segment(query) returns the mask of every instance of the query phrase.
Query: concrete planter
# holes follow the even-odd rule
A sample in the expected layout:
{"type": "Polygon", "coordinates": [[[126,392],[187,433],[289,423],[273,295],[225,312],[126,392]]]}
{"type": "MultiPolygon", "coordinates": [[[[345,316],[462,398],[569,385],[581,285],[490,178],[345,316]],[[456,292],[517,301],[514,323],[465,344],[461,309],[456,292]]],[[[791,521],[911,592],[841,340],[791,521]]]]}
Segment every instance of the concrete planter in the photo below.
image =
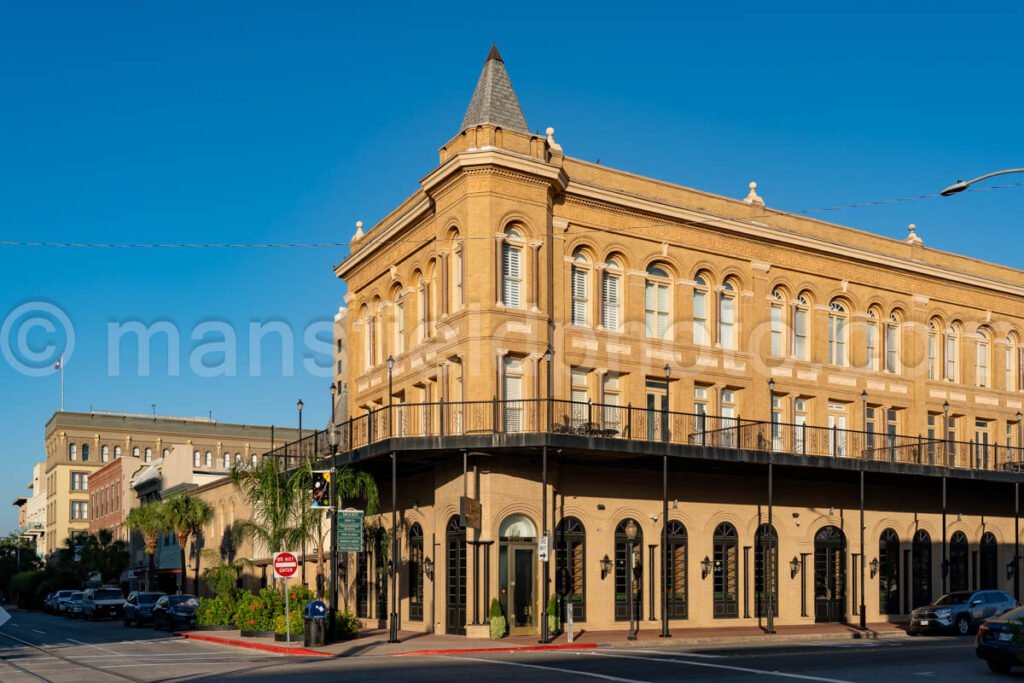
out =
{"type": "Polygon", "coordinates": [[[236,630],[236,627],[232,625],[197,625],[191,630],[200,631],[231,631],[236,630]]]}
{"type": "Polygon", "coordinates": [[[241,630],[241,637],[256,638],[270,638],[275,636],[277,634],[273,631],[253,631],[241,630]]]}

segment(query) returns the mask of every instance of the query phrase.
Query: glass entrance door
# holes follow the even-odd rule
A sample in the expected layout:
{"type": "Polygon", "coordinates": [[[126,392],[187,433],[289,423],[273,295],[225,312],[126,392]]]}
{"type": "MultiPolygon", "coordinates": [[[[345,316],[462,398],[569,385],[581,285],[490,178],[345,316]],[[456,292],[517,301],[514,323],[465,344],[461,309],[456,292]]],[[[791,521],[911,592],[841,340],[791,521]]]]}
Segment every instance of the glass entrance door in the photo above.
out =
{"type": "Polygon", "coordinates": [[[652,441],[668,440],[668,419],[667,386],[664,382],[650,381],[646,382],[646,401],[647,413],[646,417],[647,427],[647,440],[652,441]]]}
{"type": "Polygon", "coordinates": [[[512,634],[520,633],[529,634],[534,632],[534,550],[532,546],[522,547],[512,546],[511,551],[512,563],[511,574],[514,578],[509,589],[510,603],[513,607],[510,628],[512,634]]]}
{"type": "Polygon", "coordinates": [[[819,623],[845,622],[845,544],[842,531],[835,526],[826,526],[816,534],[814,548],[815,621],[819,623]]]}

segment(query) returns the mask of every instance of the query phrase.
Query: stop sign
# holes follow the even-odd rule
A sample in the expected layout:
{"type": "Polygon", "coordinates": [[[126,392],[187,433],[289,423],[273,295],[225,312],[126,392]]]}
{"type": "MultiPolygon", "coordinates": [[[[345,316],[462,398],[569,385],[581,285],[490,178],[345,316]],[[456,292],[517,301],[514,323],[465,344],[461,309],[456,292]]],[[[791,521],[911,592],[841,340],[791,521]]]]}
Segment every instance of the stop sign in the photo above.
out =
{"type": "Polygon", "coordinates": [[[298,561],[295,555],[289,552],[279,552],[274,555],[273,560],[273,569],[275,578],[284,579],[290,578],[296,574],[298,570],[298,561]]]}

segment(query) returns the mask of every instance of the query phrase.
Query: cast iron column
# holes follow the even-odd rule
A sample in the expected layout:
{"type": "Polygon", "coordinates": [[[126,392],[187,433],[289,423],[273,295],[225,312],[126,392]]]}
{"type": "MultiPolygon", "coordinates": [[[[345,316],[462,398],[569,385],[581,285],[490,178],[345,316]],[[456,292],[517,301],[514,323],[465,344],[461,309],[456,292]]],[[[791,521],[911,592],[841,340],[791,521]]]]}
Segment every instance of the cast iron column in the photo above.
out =
{"type": "MultiPolygon", "coordinates": [[[[543,602],[541,611],[541,636],[540,643],[546,644],[549,638],[547,612],[549,597],[549,564],[550,556],[542,564],[542,596],[543,602]]],[[[542,453],[542,527],[541,532],[547,544],[547,446],[542,446],[542,453]]]]}
{"type": "Polygon", "coordinates": [[[397,521],[397,459],[396,452],[391,451],[392,469],[392,547],[391,606],[389,643],[396,643],[400,642],[398,638],[397,589],[397,580],[399,561],[399,551],[397,521]]]}
{"type": "Polygon", "coordinates": [[[864,592],[865,590],[865,522],[864,518],[865,512],[865,473],[862,465],[860,473],[860,545],[861,549],[860,558],[859,578],[860,584],[860,603],[859,607],[860,625],[860,629],[866,629],[865,598],[864,592]]]}
{"type": "Polygon", "coordinates": [[[1019,483],[1015,481],[1014,486],[1015,531],[1014,546],[1014,597],[1019,603],[1020,599],[1020,593],[1019,562],[1020,552],[1019,541],[1020,537],[1019,526],[1020,515],[1019,504],[1019,483]]]}
{"type": "Polygon", "coordinates": [[[768,549],[763,579],[766,584],[763,591],[767,598],[767,604],[766,608],[767,618],[766,634],[774,634],[774,584],[775,580],[774,567],[777,562],[775,555],[773,519],[773,490],[774,480],[773,464],[770,460],[768,467],[768,527],[767,537],[768,549]]]}
{"type": "Polygon", "coordinates": [[[667,528],[668,520],[668,458],[666,453],[663,457],[663,497],[662,520],[661,559],[662,598],[661,602],[662,620],[662,628],[660,636],[664,638],[671,637],[669,626],[668,603],[668,532],[667,528]]]}
{"type": "Polygon", "coordinates": [[[946,527],[947,489],[946,478],[944,475],[942,478],[942,561],[941,565],[942,585],[942,592],[944,595],[947,591],[948,562],[947,555],[947,531],[946,527]]]}

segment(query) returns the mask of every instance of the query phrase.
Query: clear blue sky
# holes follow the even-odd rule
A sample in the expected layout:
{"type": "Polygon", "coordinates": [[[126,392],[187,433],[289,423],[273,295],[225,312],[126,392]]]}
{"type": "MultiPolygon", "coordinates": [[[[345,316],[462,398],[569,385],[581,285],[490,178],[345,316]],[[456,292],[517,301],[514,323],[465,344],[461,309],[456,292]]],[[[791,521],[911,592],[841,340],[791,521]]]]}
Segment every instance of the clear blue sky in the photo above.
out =
{"type": "MultiPolygon", "coordinates": [[[[959,178],[1024,163],[1021,29],[1024,14],[1018,2],[909,2],[897,13],[886,3],[675,3],[662,10],[645,3],[318,3],[14,2],[0,0],[0,240],[124,242],[348,242],[357,218],[371,225],[412,191],[437,161],[436,149],[456,133],[490,43],[498,43],[532,129],[557,128],[557,138],[569,155],[740,198],[753,178],[770,206],[795,211],[933,192],[959,178]]],[[[305,399],[307,426],[326,421],[328,380],[302,370],[302,331],[310,321],[330,319],[345,293],[330,271],[345,250],[103,250],[0,247],[0,320],[21,303],[42,300],[59,306],[74,323],[76,348],[67,366],[67,409],[104,409],[206,416],[234,422],[295,424],[295,400],[305,399]],[[107,376],[107,324],[131,320],[174,322],[182,331],[181,374],[171,378],[160,360],[147,378],[136,375],[132,356],[125,356],[120,377],[107,376]],[[198,377],[189,370],[190,330],[202,321],[224,321],[240,331],[237,377],[198,377]],[[244,329],[250,321],[282,320],[297,330],[294,376],[283,376],[270,344],[261,377],[250,377],[244,329]]],[[[1018,248],[1024,187],[823,214],[828,219],[900,238],[913,221],[928,245],[1024,268],[1024,253],[1018,248]]],[[[43,457],[43,426],[58,404],[58,377],[25,377],[0,359],[0,529],[15,526],[13,497],[27,493],[31,463],[43,457]]],[[[35,329],[28,342],[42,345],[47,335],[35,329]]]]}

